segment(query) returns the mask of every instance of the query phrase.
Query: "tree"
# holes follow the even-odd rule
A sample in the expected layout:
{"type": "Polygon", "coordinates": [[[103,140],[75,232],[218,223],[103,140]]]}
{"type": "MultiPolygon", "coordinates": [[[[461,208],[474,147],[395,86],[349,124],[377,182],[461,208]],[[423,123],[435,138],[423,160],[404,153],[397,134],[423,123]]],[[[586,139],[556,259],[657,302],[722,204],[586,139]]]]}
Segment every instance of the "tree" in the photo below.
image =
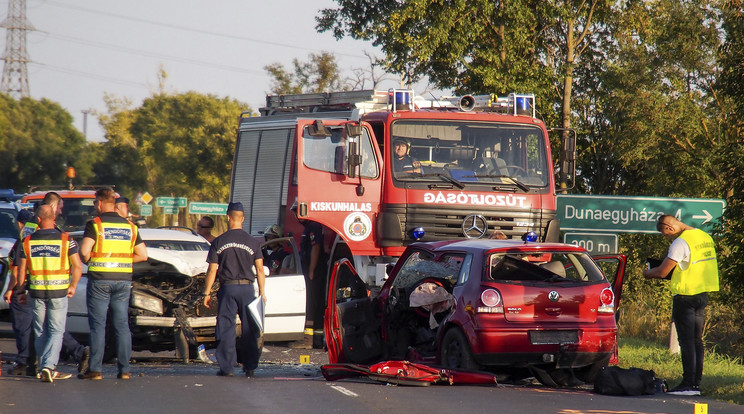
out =
{"type": "Polygon", "coordinates": [[[722,121],[725,137],[725,143],[715,155],[723,170],[722,180],[728,184],[727,208],[724,214],[726,227],[723,238],[724,255],[720,263],[721,272],[730,288],[739,298],[744,292],[744,156],[744,83],[744,21],[744,3],[740,0],[732,0],[725,3],[723,10],[723,27],[726,33],[726,39],[720,51],[721,72],[715,87],[717,99],[722,108],[722,121]]]}
{"type": "Polygon", "coordinates": [[[288,72],[281,63],[274,63],[263,67],[274,80],[270,91],[275,94],[293,94],[330,91],[349,90],[350,86],[348,80],[342,79],[335,56],[327,51],[319,54],[310,53],[308,62],[301,62],[297,59],[293,60],[294,72],[288,72]]]}
{"type": "Polygon", "coordinates": [[[101,117],[101,121],[106,131],[107,142],[103,144],[106,157],[97,167],[98,171],[109,169],[112,177],[118,177],[117,187],[129,193],[145,189],[154,195],[187,197],[196,200],[226,202],[229,197],[229,186],[235,137],[236,121],[241,112],[251,110],[248,106],[231,99],[188,92],[174,95],[158,94],[147,98],[139,108],[130,109],[127,102],[108,98],[109,114],[101,117]]]}
{"type": "Polygon", "coordinates": [[[47,99],[37,100],[26,98],[16,101],[6,95],[0,94],[0,187],[26,191],[30,185],[67,185],[66,170],[68,166],[75,166],[78,174],[75,183],[86,183],[92,176],[85,137],[73,127],[73,117],[58,104],[47,99]]]}

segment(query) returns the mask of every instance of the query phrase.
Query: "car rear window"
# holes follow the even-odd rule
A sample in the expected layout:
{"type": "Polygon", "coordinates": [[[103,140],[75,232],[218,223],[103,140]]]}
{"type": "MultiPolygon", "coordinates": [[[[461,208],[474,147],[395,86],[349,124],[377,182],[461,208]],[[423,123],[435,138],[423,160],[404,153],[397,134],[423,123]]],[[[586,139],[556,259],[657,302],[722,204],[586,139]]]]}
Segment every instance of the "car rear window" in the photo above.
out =
{"type": "Polygon", "coordinates": [[[492,253],[488,259],[489,267],[487,276],[493,281],[540,281],[559,282],[563,281],[586,282],[598,282],[606,279],[603,274],[588,254],[574,252],[540,252],[539,254],[521,253],[517,254],[511,253],[492,253]]]}

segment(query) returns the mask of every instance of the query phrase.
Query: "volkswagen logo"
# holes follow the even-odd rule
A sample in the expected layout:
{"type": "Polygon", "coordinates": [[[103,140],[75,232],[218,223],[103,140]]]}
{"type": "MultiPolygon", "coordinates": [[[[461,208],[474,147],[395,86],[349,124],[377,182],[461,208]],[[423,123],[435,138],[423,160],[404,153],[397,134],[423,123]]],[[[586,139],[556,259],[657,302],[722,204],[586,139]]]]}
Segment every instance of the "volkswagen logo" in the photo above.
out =
{"type": "Polygon", "coordinates": [[[464,236],[469,239],[473,239],[482,238],[486,234],[488,226],[485,217],[481,215],[476,214],[472,214],[465,217],[463,221],[461,226],[462,230],[464,236]]]}
{"type": "Polygon", "coordinates": [[[548,295],[548,299],[552,302],[556,302],[558,301],[560,296],[558,292],[556,291],[550,291],[548,295]]]}

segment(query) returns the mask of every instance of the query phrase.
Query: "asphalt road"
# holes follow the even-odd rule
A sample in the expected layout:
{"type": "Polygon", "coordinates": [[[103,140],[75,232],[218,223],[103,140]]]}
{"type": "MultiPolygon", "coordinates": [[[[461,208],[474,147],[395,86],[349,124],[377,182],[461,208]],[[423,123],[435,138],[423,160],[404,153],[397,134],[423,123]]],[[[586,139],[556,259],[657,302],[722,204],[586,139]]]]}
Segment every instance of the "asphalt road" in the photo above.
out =
{"type": "MultiPolygon", "coordinates": [[[[678,397],[661,394],[638,397],[611,397],[594,394],[588,386],[560,389],[551,389],[531,383],[520,385],[459,386],[437,385],[423,387],[394,386],[364,378],[359,378],[328,382],[321,376],[320,367],[327,362],[327,355],[323,350],[291,348],[286,343],[266,344],[259,367],[252,378],[242,377],[238,368],[232,378],[216,377],[216,365],[197,361],[185,364],[175,358],[173,353],[134,353],[132,367],[132,379],[128,381],[117,380],[115,365],[105,365],[102,381],[85,381],[74,379],[45,384],[34,378],[7,376],[8,361],[15,355],[15,346],[7,323],[0,322],[0,349],[5,360],[0,378],[0,414],[56,412],[87,413],[235,413],[413,413],[515,413],[598,414],[674,413],[687,414],[703,413],[701,404],[705,404],[708,413],[744,413],[744,407],[722,403],[703,397],[678,397]]],[[[76,367],[72,362],[62,362],[57,369],[74,374],[76,367]]]]}

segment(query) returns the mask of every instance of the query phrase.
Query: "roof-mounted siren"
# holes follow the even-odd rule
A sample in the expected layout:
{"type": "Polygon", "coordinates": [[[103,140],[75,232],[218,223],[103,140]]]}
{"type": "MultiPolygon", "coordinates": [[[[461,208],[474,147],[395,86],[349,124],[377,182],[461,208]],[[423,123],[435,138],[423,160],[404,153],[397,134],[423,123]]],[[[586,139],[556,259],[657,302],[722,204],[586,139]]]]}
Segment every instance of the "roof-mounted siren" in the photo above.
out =
{"type": "Polygon", "coordinates": [[[463,111],[471,111],[481,109],[481,110],[491,108],[492,104],[494,101],[494,95],[463,95],[457,102],[458,108],[463,111]]]}
{"type": "Polygon", "coordinates": [[[413,101],[414,99],[414,91],[407,89],[388,89],[388,110],[394,112],[406,110],[414,111],[413,101]]]}
{"type": "Polygon", "coordinates": [[[513,115],[529,115],[534,118],[535,116],[535,98],[534,94],[522,94],[510,93],[508,97],[508,104],[509,112],[513,115]]]}

